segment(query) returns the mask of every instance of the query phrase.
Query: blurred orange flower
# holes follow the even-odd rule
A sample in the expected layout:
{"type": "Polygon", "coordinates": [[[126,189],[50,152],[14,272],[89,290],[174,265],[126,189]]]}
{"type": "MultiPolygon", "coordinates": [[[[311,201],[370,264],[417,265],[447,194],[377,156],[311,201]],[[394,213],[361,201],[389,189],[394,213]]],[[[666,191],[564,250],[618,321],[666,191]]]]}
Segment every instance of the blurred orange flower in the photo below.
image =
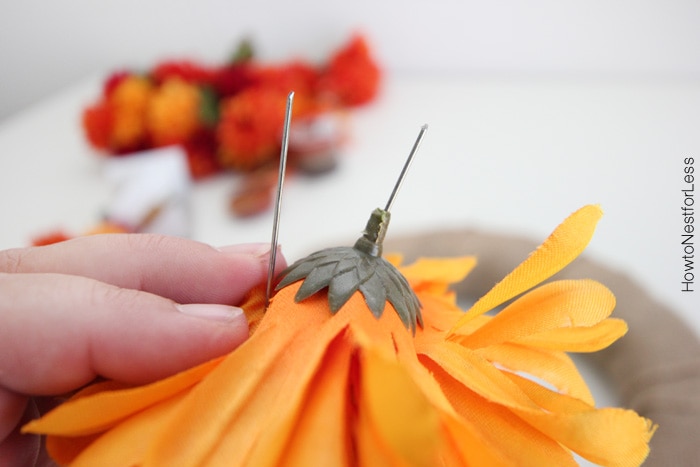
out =
{"type": "Polygon", "coordinates": [[[276,91],[286,96],[292,89],[295,93],[296,98],[302,97],[308,99],[314,96],[320,76],[319,70],[310,64],[300,60],[296,60],[289,63],[278,65],[258,66],[253,73],[253,79],[257,86],[276,91]]]}
{"type": "Polygon", "coordinates": [[[244,307],[255,330],[251,338],[231,354],[146,386],[130,388],[115,382],[98,383],[46,416],[23,427],[25,432],[48,434],[48,448],[58,462],[93,466],[177,465],[181,466],[366,465],[575,466],[572,451],[603,466],[635,466],[644,461],[655,426],[632,411],[612,408],[596,409],[589,391],[565,351],[588,352],[599,350],[625,334],[626,323],[609,317],[616,300],[603,285],[589,280],[556,281],[527,291],[554,274],[579,255],[589,241],[601,213],[596,206],[587,206],[573,214],[527,259],[463,314],[448,284],[461,280],[476,263],[472,258],[424,259],[400,269],[422,304],[423,325],[413,334],[390,306],[376,319],[361,294],[356,292],[336,314],[332,314],[324,291],[296,304],[297,282],[279,291],[265,312],[262,288],[252,292],[244,307]],[[483,313],[525,292],[492,318],[483,313]]]}
{"type": "Polygon", "coordinates": [[[110,81],[110,86],[105,89],[105,99],[87,108],[83,114],[83,125],[89,140],[95,146],[105,148],[118,154],[141,149],[146,145],[147,139],[146,116],[149,100],[153,91],[153,86],[148,79],[134,75],[120,77],[118,81],[110,81]]]}
{"type": "Polygon", "coordinates": [[[153,85],[149,80],[143,77],[133,75],[122,80],[111,93],[108,100],[111,112],[112,122],[112,130],[109,144],[114,150],[122,152],[143,147],[146,143],[147,139],[146,116],[149,100],[153,92],[153,85]]]}
{"type": "Polygon", "coordinates": [[[220,121],[217,128],[217,134],[220,145],[219,155],[221,163],[225,166],[241,170],[248,170],[253,169],[273,160],[277,153],[284,119],[285,101],[286,94],[260,87],[254,87],[244,91],[229,99],[221,106],[220,121]]]}
{"type": "MultiPolygon", "coordinates": [[[[72,235],[60,230],[55,230],[33,238],[31,242],[32,246],[43,246],[62,242],[73,238],[77,235],[72,235]]],[[[105,221],[100,223],[79,235],[92,235],[112,233],[129,233],[130,231],[126,227],[107,221],[105,221]]]]}
{"type": "Polygon", "coordinates": [[[156,147],[177,144],[184,144],[193,137],[200,127],[200,110],[201,102],[199,88],[178,78],[170,78],[165,81],[154,92],[148,104],[146,121],[152,144],[156,147]]]}

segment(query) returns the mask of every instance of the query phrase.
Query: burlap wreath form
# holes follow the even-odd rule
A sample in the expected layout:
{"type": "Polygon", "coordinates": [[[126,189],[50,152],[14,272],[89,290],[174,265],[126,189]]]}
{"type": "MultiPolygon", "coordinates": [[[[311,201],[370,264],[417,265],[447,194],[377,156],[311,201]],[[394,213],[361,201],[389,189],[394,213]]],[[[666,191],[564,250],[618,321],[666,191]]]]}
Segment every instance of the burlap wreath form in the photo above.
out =
{"type": "MultiPolygon", "coordinates": [[[[617,390],[624,407],[630,408],[653,420],[659,427],[651,442],[651,453],[645,466],[700,466],[700,342],[692,330],[667,306],[662,304],[624,273],[587,258],[583,255],[553,278],[588,278],[598,280],[612,290],[617,299],[616,316],[627,321],[631,332],[607,349],[589,356],[617,390]]],[[[432,232],[387,239],[384,247],[387,252],[402,252],[408,262],[419,256],[443,256],[476,255],[479,261],[477,269],[455,289],[461,297],[478,298],[522,261],[537,247],[538,243],[522,237],[470,230],[449,230],[432,232]]]]}

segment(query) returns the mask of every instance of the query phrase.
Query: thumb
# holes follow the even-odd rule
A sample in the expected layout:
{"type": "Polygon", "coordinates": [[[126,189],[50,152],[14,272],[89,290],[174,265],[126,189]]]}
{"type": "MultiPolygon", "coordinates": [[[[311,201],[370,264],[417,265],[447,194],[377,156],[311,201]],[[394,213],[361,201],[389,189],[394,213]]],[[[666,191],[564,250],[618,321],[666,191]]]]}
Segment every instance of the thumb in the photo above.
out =
{"type": "Polygon", "coordinates": [[[0,296],[6,297],[0,305],[0,354],[0,386],[19,393],[34,395],[57,394],[75,389],[89,382],[97,375],[129,383],[143,383],[159,379],[226,353],[238,346],[248,335],[247,321],[241,309],[218,304],[178,304],[168,299],[142,291],[121,288],[84,277],[60,274],[0,274],[0,296]]]}

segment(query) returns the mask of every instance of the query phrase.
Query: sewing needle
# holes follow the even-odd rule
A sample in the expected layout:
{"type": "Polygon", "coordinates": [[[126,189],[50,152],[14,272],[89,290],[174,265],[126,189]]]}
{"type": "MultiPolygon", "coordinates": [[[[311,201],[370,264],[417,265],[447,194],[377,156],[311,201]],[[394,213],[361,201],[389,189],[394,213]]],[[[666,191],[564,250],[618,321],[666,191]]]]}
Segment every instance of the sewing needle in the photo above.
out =
{"type": "Polygon", "coordinates": [[[421,128],[419,133],[408,157],[404,165],[387,203],[384,211],[389,212],[397,194],[411,165],[415,155],[416,154],[424,135],[428,128],[428,124],[424,124],[421,128]]]}
{"type": "Polygon", "coordinates": [[[274,273],[276,260],[278,241],[282,193],[285,175],[288,150],[289,136],[289,131],[291,120],[292,108],[294,96],[293,91],[288,94],[285,115],[282,138],[278,179],[274,209],[273,225],[270,249],[270,254],[265,296],[265,309],[269,305],[272,289],[272,282],[274,278],[274,273]]]}

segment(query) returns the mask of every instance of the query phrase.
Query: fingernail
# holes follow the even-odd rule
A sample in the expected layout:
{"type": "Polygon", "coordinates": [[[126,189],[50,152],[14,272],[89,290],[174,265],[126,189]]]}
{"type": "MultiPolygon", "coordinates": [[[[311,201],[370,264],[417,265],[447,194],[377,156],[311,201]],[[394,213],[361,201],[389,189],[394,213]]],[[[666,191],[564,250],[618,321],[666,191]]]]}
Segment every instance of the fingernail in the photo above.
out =
{"type": "Polygon", "coordinates": [[[213,320],[218,321],[229,322],[241,319],[244,315],[242,308],[218,304],[177,304],[176,308],[181,312],[188,315],[213,320]]]}
{"type": "Polygon", "coordinates": [[[218,248],[219,251],[231,254],[244,254],[254,256],[260,258],[269,256],[270,250],[270,243],[249,243],[243,244],[230,245],[218,248]]]}

